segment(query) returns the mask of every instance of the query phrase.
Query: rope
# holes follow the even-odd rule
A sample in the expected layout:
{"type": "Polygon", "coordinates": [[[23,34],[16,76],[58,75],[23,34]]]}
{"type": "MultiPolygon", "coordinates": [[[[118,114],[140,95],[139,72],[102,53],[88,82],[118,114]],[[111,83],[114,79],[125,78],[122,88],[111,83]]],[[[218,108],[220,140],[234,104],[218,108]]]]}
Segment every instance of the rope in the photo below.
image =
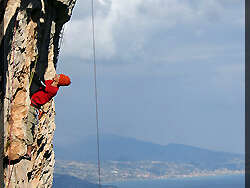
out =
{"type": "Polygon", "coordinates": [[[31,86],[32,82],[35,72],[37,62],[38,56],[37,54],[35,61],[34,67],[32,69],[29,82],[29,88],[31,86]]]}
{"type": "MultiPolygon", "coordinates": [[[[11,49],[12,51],[13,63],[14,65],[15,59],[15,53],[14,44],[16,33],[16,28],[17,18],[15,21],[14,28],[14,32],[11,49]]],[[[10,175],[10,162],[11,162],[9,158],[8,171],[8,175],[9,179],[7,188],[8,187],[9,188],[11,176],[12,176],[12,171],[10,175]]],[[[10,130],[10,134],[9,139],[10,137],[10,142],[11,144],[12,136],[12,126],[11,124],[10,130]]],[[[10,105],[13,99],[13,93],[10,99],[10,105]]],[[[9,79],[11,79],[10,75],[9,73],[9,79]]],[[[13,85],[12,87],[12,94],[13,92],[13,85]]],[[[12,170],[13,172],[14,164],[13,166],[12,170]]],[[[10,58],[10,63],[11,61],[11,56],[10,58]]],[[[10,73],[10,71],[8,72],[10,73]]],[[[10,111],[11,113],[11,110],[10,111]]]]}
{"type": "MultiPolygon", "coordinates": [[[[59,37],[60,37],[59,46],[58,50],[60,51],[61,48],[63,43],[64,38],[65,26],[64,24],[63,27],[59,37]]],[[[59,52],[58,53],[59,55],[59,52]]]]}
{"type": "Polygon", "coordinates": [[[96,118],[96,124],[97,142],[97,146],[98,164],[98,176],[99,188],[101,188],[101,175],[100,158],[100,149],[99,134],[99,130],[98,107],[98,99],[97,84],[96,61],[96,55],[95,38],[95,30],[94,13],[94,0],[91,1],[92,13],[91,19],[92,23],[92,34],[93,54],[94,72],[94,76],[95,94],[95,100],[96,118]]]}
{"type": "MultiPolygon", "coordinates": [[[[14,166],[14,165],[13,163],[11,172],[8,183],[8,188],[9,188],[11,177],[13,172],[14,166]]],[[[10,169],[10,166],[9,167],[10,169]]]]}
{"type": "Polygon", "coordinates": [[[56,61],[58,62],[60,55],[60,50],[63,44],[64,40],[65,25],[63,25],[62,29],[59,35],[59,43],[58,41],[59,45],[58,43],[57,54],[56,53],[57,56],[56,61]]]}

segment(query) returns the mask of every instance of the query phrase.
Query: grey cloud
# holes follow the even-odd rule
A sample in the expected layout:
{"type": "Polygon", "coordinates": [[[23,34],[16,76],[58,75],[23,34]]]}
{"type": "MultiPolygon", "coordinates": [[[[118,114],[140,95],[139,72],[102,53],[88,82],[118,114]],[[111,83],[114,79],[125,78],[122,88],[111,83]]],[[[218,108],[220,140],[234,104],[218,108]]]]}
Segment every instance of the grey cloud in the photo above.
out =
{"type": "MultiPolygon", "coordinates": [[[[134,57],[147,55],[147,49],[149,42],[153,45],[158,36],[168,35],[162,40],[167,44],[169,43],[168,39],[172,41],[169,34],[178,42],[179,38],[183,38],[183,34],[186,39],[190,37],[194,39],[193,34],[200,36],[205,35],[207,30],[211,30],[212,27],[216,28],[220,28],[220,24],[224,27],[235,27],[232,23],[239,23],[240,19],[244,18],[244,15],[240,13],[240,5],[234,7],[236,1],[227,2],[222,0],[200,1],[195,0],[189,1],[180,0],[176,1],[168,0],[148,0],[144,1],[140,0],[128,1],[125,2],[120,0],[112,1],[96,1],[96,39],[98,54],[98,58],[110,60],[118,57],[129,60],[134,57]],[[182,33],[179,31],[187,31],[190,33],[182,33]]],[[[69,25],[70,29],[70,33],[66,31],[66,41],[64,53],[77,56],[79,53],[82,59],[91,59],[91,40],[90,5],[85,1],[79,1],[78,6],[79,10],[75,17],[69,25]],[[80,16],[81,12],[87,12],[90,14],[80,16]]]]}

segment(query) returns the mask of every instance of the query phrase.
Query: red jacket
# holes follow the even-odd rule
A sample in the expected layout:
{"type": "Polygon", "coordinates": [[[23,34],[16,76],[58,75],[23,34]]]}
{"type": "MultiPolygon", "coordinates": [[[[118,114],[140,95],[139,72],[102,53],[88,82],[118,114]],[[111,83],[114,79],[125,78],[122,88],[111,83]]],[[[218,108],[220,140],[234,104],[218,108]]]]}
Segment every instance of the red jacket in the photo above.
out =
{"type": "Polygon", "coordinates": [[[42,87],[37,92],[32,95],[31,100],[31,105],[35,107],[39,108],[43,105],[48,102],[56,95],[58,90],[59,90],[59,87],[55,87],[50,85],[53,83],[53,80],[45,80],[45,84],[46,86],[44,90],[42,87]]]}

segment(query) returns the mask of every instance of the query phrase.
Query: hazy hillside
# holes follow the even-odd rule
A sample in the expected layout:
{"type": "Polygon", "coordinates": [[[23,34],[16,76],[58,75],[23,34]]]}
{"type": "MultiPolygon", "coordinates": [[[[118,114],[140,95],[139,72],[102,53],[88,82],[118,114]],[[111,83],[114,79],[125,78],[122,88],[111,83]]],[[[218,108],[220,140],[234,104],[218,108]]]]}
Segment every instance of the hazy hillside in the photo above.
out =
{"type": "MultiPolygon", "coordinates": [[[[141,141],[131,138],[127,138],[111,135],[105,135],[100,138],[102,179],[106,182],[151,179],[175,177],[186,177],[215,175],[234,174],[239,174],[244,172],[244,155],[221,152],[217,152],[181,144],[170,144],[166,146],[141,141]]],[[[55,146],[56,156],[55,174],[64,174],[74,176],[80,179],[92,182],[97,182],[97,164],[96,143],[96,139],[93,135],[93,137],[84,138],[81,143],[76,144],[71,147],[64,147],[62,148],[55,146]]]]}
{"type": "MultiPolygon", "coordinates": [[[[244,159],[244,155],[222,152],[217,152],[186,145],[180,144],[170,144],[165,146],[148,142],[140,141],[133,138],[122,137],[113,135],[105,135],[100,138],[100,146],[101,160],[103,161],[107,160],[120,161],[139,161],[143,160],[158,161],[162,161],[191,163],[197,165],[201,165],[205,164],[205,166],[209,165],[214,166],[217,168],[219,164],[236,159],[244,159]]],[[[56,158],[64,160],[87,161],[95,161],[97,157],[96,148],[96,137],[85,137],[80,143],[76,144],[72,147],[63,147],[55,146],[56,158]]]]}

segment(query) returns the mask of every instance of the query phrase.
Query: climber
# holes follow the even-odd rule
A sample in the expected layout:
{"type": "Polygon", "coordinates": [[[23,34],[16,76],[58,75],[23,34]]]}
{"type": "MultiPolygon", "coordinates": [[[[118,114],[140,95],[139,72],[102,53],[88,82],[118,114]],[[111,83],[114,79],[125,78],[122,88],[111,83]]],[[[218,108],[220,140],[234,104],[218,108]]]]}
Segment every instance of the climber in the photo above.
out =
{"type": "Polygon", "coordinates": [[[56,74],[52,80],[48,80],[42,81],[41,80],[38,75],[35,74],[32,80],[38,84],[39,83],[40,88],[36,91],[32,93],[31,98],[31,104],[29,108],[27,119],[26,130],[27,137],[26,141],[27,147],[27,153],[23,157],[29,160],[31,159],[31,153],[33,149],[32,145],[34,140],[34,132],[31,130],[34,129],[34,126],[38,125],[39,118],[39,113],[41,109],[41,106],[45,104],[51,100],[57,93],[59,89],[60,86],[66,86],[70,85],[71,81],[69,77],[63,74],[56,74]]]}

